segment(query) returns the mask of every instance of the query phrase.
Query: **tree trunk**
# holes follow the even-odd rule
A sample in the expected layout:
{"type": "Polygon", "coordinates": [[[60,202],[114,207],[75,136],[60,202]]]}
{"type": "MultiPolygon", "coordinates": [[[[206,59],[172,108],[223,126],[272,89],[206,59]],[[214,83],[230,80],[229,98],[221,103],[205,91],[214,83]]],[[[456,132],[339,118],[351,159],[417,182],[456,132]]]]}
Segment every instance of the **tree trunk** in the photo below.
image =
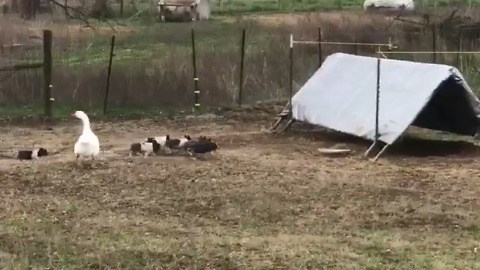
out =
{"type": "Polygon", "coordinates": [[[19,13],[20,17],[27,20],[31,18],[31,13],[32,15],[31,8],[32,8],[31,1],[29,0],[20,0],[16,3],[19,4],[19,13]]]}
{"type": "Polygon", "coordinates": [[[11,8],[12,12],[18,12],[20,16],[20,17],[27,20],[32,18],[36,16],[36,12],[39,8],[40,0],[12,0],[11,3],[11,8]]]}
{"type": "Polygon", "coordinates": [[[18,8],[19,4],[18,6],[18,1],[16,0],[11,0],[10,4],[10,8],[11,12],[15,12],[14,13],[18,12],[19,9],[18,8]]]}
{"type": "Polygon", "coordinates": [[[91,14],[91,17],[98,18],[105,17],[105,16],[107,12],[107,0],[95,0],[95,2],[92,8],[91,14]]]}

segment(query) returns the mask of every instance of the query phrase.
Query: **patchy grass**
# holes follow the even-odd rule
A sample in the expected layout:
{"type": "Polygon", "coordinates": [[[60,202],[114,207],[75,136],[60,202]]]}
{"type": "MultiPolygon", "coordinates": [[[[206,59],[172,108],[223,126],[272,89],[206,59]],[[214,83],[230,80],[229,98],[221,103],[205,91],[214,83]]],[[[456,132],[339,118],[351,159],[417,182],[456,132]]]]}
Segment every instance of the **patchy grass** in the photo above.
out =
{"type": "MultiPolygon", "coordinates": [[[[151,116],[168,116],[191,110],[191,108],[176,108],[154,107],[148,106],[150,107],[112,106],[108,106],[106,112],[106,116],[132,117],[151,116]]],[[[23,116],[28,117],[44,115],[44,107],[39,105],[9,106],[4,105],[0,107],[0,119],[15,118],[23,116]]],[[[87,108],[68,106],[53,106],[53,117],[58,118],[62,118],[67,117],[76,110],[83,110],[88,111],[88,114],[92,116],[103,116],[103,105],[101,106],[96,106],[87,108]]]]}
{"type": "MultiPolygon", "coordinates": [[[[129,25],[135,30],[127,35],[117,34],[116,36],[114,49],[115,55],[115,61],[129,61],[141,59],[145,59],[160,58],[170,52],[173,46],[177,50],[191,51],[191,30],[193,25],[182,23],[171,23],[167,24],[157,24],[150,27],[129,25]]],[[[93,65],[108,62],[111,46],[111,36],[102,35],[98,35],[91,38],[85,38],[76,44],[67,38],[58,38],[59,45],[55,48],[54,63],[62,66],[93,65]]],[[[230,46],[223,46],[222,51],[229,51],[237,47],[240,40],[241,27],[220,21],[213,21],[211,22],[200,22],[195,25],[194,29],[196,34],[195,38],[197,50],[201,50],[205,47],[219,46],[226,44],[230,46]]],[[[34,50],[23,53],[21,59],[32,61],[42,61],[43,54],[38,50],[34,50]]],[[[257,36],[251,36],[251,42],[258,42],[262,40],[257,36]]],[[[107,27],[103,24],[98,24],[99,27],[107,27]]]]}
{"type": "MultiPolygon", "coordinates": [[[[233,0],[214,0],[212,3],[212,10],[214,14],[227,14],[234,15],[240,12],[247,13],[285,12],[314,11],[352,9],[363,9],[364,0],[245,0],[241,1],[233,0]]],[[[422,7],[432,7],[436,5],[438,7],[445,7],[458,2],[459,1],[446,0],[434,1],[425,0],[421,1],[416,1],[416,5],[422,7]]],[[[470,2],[474,5],[479,5],[480,1],[474,0],[470,2]]]]}
{"type": "MultiPolygon", "coordinates": [[[[211,3],[212,16],[221,15],[234,15],[250,13],[251,14],[279,12],[284,13],[288,12],[307,11],[316,11],[347,8],[354,9],[363,8],[363,1],[355,0],[323,0],[319,1],[315,0],[244,0],[240,1],[234,0],[212,0],[211,3]]],[[[134,7],[129,5],[125,6],[124,9],[123,19],[128,19],[128,21],[134,21],[142,23],[147,23],[155,21],[150,11],[150,5],[146,3],[140,3],[134,7]],[[143,10],[143,12],[138,13],[138,12],[143,10]]],[[[120,11],[120,5],[115,4],[110,6],[110,11],[108,15],[111,17],[119,17],[120,11]]]]}
{"type": "Polygon", "coordinates": [[[315,141],[306,137],[273,136],[259,132],[267,123],[252,121],[248,123],[221,119],[217,120],[186,119],[179,122],[167,121],[141,121],[120,123],[94,122],[94,127],[102,143],[103,159],[92,166],[73,166],[71,150],[79,128],[70,125],[58,126],[52,131],[8,127],[5,147],[13,147],[15,136],[27,146],[34,142],[59,152],[36,164],[4,160],[0,166],[3,175],[1,179],[0,262],[5,269],[47,268],[90,269],[206,269],[445,269],[475,269],[480,267],[478,259],[480,210],[480,190],[476,184],[479,173],[474,156],[417,158],[413,156],[406,158],[392,152],[376,164],[359,158],[364,148],[350,144],[357,154],[338,159],[319,156],[315,148],[334,143],[317,134],[315,141]],[[196,161],[179,157],[126,158],[128,143],[144,136],[165,133],[176,134],[208,135],[218,141],[221,147],[216,158],[206,161],[196,161]]]}
{"type": "MultiPolygon", "coordinates": [[[[212,0],[210,3],[213,16],[220,15],[232,15],[232,16],[248,14],[282,13],[299,12],[324,11],[331,10],[346,10],[363,9],[364,0],[212,0]]],[[[115,18],[123,22],[137,22],[143,24],[149,24],[155,22],[154,14],[156,10],[154,5],[146,1],[137,1],[135,5],[126,4],[124,7],[123,17],[120,19],[120,4],[112,3],[109,7],[110,9],[107,16],[111,18],[115,18]]],[[[420,0],[416,2],[417,7],[424,8],[435,7],[447,7],[451,5],[466,4],[470,3],[475,6],[480,4],[480,0],[473,0],[466,3],[456,0],[420,0]]]]}

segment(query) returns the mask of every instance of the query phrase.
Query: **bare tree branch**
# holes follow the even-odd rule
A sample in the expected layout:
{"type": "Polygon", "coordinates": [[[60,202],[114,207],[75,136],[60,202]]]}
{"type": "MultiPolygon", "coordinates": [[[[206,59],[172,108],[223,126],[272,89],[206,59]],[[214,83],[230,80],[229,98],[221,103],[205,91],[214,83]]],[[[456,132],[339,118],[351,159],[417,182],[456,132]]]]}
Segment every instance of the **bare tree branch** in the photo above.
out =
{"type": "Polygon", "coordinates": [[[82,21],[86,26],[87,27],[93,29],[91,30],[95,30],[93,26],[89,23],[87,14],[86,14],[81,10],[77,8],[69,6],[66,4],[59,3],[57,0],[49,0],[49,2],[63,10],[67,18],[69,18],[82,21]]]}
{"type": "MultiPolygon", "coordinates": [[[[95,30],[95,29],[91,24],[89,20],[89,15],[87,14],[82,10],[78,8],[70,6],[69,5],[65,3],[65,4],[60,3],[58,0],[48,0],[49,2],[63,10],[67,18],[78,20],[84,23],[86,27],[91,28],[89,29],[95,30]]],[[[117,32],[114,26],[111,22],[110,20],[106,20],[101,18],[97,18],[96,20],[104,22],[111,28],[114,33],[116,33],[117,32]]],[[[120,25],[120,22],[119,22],[115,20],[116,25],[120,25]]]]}

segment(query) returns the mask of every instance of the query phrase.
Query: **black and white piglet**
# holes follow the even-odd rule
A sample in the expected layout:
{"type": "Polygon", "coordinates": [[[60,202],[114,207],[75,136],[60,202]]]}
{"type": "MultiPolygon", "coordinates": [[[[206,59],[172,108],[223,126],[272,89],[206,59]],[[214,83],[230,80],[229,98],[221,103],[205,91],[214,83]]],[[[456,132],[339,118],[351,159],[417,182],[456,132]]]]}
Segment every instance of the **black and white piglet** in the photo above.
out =
{"type": "Polygon", "coordinates": [[[200,136],[199,138],[194,140],[190,140],[183,145],[182,149],[186,151],[190,156],[197,156],[197,154],[201,154],[202,155],[208,153],[212,155],[218,148],[218,146],[216,142],[215,142],[211,139],[204,136],[200,136]]]}
{"type": "Polygon", "coordinates": [[[217,143],[211,140],[198,140],[190,145],[186,144],[187,148],[187,152],[191,155],[195,154],[199,154],[212,153],[218,149],[218,147],[217,143]]]}
{"type": "Polygon", "coordinates": [[[185,143],[191,140],[191,137],[188,135],[183,135],[185,136],[179,139],[177,138],[173,139],[169,136],[171,135],[166,135],[165,149],[169,151],[167,152],[171,152],[172,149],[176,149],[177,150],[181,148],[185,143]]]}
{"type": "Polygon", "coordinates": [[[145,158],[151,154],[153,153],[153,154],[157,155],[157,153],[160,149],[161,147],[159,143],[153,138],[147,138],[147,142],[136,143],[132,143],[130,147],[130,156],[135,155],[138,153],[143,153],[145,158]]]}
{"type": "Polygon", "coordinates": [[[48,156],[48,151],[44,148],[37,148],[39,149],[29,150],[19,150],[17,154],[16,158],[20,160],[36,160],[42,157],[48,156]]]}

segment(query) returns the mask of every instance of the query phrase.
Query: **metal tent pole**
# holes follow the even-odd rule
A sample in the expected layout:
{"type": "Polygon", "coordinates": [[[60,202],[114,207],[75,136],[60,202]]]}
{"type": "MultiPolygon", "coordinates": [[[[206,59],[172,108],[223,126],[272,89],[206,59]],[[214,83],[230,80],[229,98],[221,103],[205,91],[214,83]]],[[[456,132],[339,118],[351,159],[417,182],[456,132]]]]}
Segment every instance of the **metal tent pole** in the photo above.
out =
{"type": "Polygon", "coordinates": [[[366,151],[364,154],[364,157],[367,157],[370,153],[372,149],[373,149],[377,142],[375,140],[371,145],[366,151]]]}
{"type": "Polygon", "coordinates": [[[380,156],[386,151],[389,146],[387,143],[381,150],[381,151],[371,160],[375,162],[376,161],[377,161],[380,156]]]}
{"type": "MultiPolygon", "coordinates": [[[[375,135],[373,144],[368,148],[364,155],[364,157],[366,157],[370,154],[371,150],[375,147],[379,140],[380,135],[379,134],[379,108],[380,80],[380,70],[381,60],[378,56],[377,59],[377,70],[376,91],[376,97],[375,112],[375,135]]],[[[381,153],[385,150],[385,146],[381,151],[375,158],[378,158],[381,153]]]]}

